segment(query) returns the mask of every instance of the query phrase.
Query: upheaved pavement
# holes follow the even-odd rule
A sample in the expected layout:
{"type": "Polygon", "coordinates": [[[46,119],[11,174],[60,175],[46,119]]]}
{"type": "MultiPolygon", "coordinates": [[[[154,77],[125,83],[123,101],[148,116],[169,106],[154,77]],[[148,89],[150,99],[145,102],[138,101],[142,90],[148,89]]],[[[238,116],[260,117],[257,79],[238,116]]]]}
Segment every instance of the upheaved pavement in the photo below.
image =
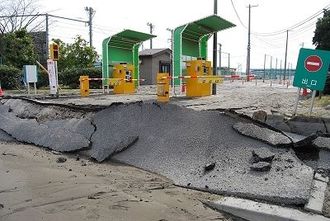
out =
{"type": "MultiPolygon", "coordinates": [[[[96,114],[94,120],[97,129],[96,135],[100,129],[97,122],[103,122],[110,118],[108,126],[108,135],[102,130],[103,136],[112,136],[113,131],[116,131],[115,138],[119,140],[132,135],[138,135],[139,139],[134,145],[113,157],[113,159],[164,175],[173,180],[178,185],[223,194],[230,194],[288,204],[303,204],[307,202],[313,177],[313,170],[305,165],[286,149],[278,149],[256,140],[241,135],[234,131],[232,127],[238,120],[216,111],[197,112],[192,110],[172,105],[139,104],[117,106],[115,110],[107,109],[96,114]],[[250,170],[251,165],[252,151],[260,148],[267,148],[276,155],[269,172],[256,172],[250,170]],[[205,172],[204,166],[216,162],[213,170],[205,172]]],[[[98,149],[94,142],[92,147],[98,149]]]]}
{"type": "Polygon", "coordinates": [[[86,122],[89,118],[76,119],[71,121],[64,121],[57,118],[48,120],[44,118],[42,124],[33,119],[22,119],[9,112],[6,106],[0,104],[0,128],[18,140],[46,147],[60,151],[67,151],[78,150],[87,146],[91,143],[91,156],[100,161],[110,158],[163,175],[173,180],[178,185],[223,194],[227,194],[270,201],[283,204],[303,204],[307,202],[313,177],[313,169],[303,164],[290,150],[283,148],[279,149],[262,142],[239,134],[232,128],[239,120],[217,111],[196,111],[174,105],[161,105],[150,103],[135,103],[112,106],[99,112],[90,117],[92,127],[86,122]],[[251,170],[253,153],[261,149],[267,149],[275,155],[270,164],[270,170],[261,172],[251,170]],[[87,133],[80,130],[83,125],[88,125],[87,133]],[[214,164],[209,170],[205,170],[206,166],[214,164]]]}
{"type": "Polygon", "coordinates": [[[243,135],[251,137],[265,142],[270,144],[274,146],[280,146],[282,147],[289,146],[293,143],[292,142],[288,137],[278,132],[265,128],[263,128],[251,123],[244,123],[241,122],[234,124],[233,127],[235,130],[243,135]]]}
{"type": "Polygon", "coordinates": [[[77,150],[88,147],[90,143],[88,139],[81,134],[71,131],[60,126],[48,126],[45,124],[40,124],[34,119],[23,119],[16,117],[13,113],[9,112],[9,106],[0,105],[0,129],[1,129],[19,141],[29,143],[48,148],[58,151],[66,152],[70,151],[77,150]]]}

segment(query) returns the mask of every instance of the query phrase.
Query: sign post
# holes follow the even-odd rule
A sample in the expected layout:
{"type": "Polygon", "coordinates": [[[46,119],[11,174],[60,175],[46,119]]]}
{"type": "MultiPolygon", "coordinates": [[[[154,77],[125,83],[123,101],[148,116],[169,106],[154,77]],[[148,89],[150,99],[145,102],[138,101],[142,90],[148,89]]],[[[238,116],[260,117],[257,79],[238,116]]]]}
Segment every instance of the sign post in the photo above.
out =
{"type": "MultiPolygon", "coordinates": [[[[310,110],[310,115],[311,115],[315,99],[316,91],[323,91],[325,86],[326,80],[327,75],[330,63],[330,51],[318,50],[309,49],[302,48],[300,51],[296,71],[294,78],[293,85],[299,88],[307,88],[313,91],[312,98],[312,102],[310,110]]],[[[297,107],[299,99],[300,89],[298,95],[298,96],[294,112],[294,116],[296,113],[297,107]]]]}
{"type": "Polygon", "coordinates": [[[56,64],[53,59],[48,59],[47,62],[47,66],[49,77],[50,94],[56,96],[58,96],[58,80],[57,73],[56,64]]]}
{"type": "Polygon", "coordinates": [[[30,94],[30,83],[33,83],[34,87],[34,92],[35,96],[37,93],[36,84],[38,79],[37,74],[37,67],[34,65],[24,65],[23,68],[24,80],[27,85],[28,93],[29,96],[30,94]]]}

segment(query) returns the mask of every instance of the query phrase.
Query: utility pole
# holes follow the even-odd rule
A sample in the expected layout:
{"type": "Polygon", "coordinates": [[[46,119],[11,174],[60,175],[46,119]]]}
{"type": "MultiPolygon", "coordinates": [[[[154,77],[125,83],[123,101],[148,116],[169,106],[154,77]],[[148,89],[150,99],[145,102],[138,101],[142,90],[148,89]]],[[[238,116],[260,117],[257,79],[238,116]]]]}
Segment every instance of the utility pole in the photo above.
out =
{"type": "MultiPolygon", "coordinates": [[[[171,40],[170,38],[171,44],[171,61],[174,61],[173,53],[174,47],[174,30],[169,28],[165,29],[171,33],[171,40]]],[[[170,75],[172,76],[174,72],[174,68],[173,65],[171,65],[171,71],[170,75]]],[[[172,86],[174,89],[174,82],[172,79],[172,86]]],[[[170,63],[172,64],[172,62],[170,63]]]]}
{"type": "Polygon", "coordinates": [[[89,18],[88,22],[89,28],[89,33],[90,47],[93,47],[92,39],[93,35],[92,26],[92,20],[95,13],[94,9],[91,7],[85,7],[85,11],[89,12],[88,13],[89,18]]]}
{"type": "Polygon", "coordinates": [[[266,59],[267,55],[265,53],[264,58],[264,71],[263,82],[265,82],[266,70],[266,59]]]}
{"type": "Polygon", "coordinates": [[[270,63],[270,80],[272,80],[272,74],[273,70],[272,72],[272,66],[273,56],[271,56],[270,63]]]}
{"type": "Polygon", "coordinates": [[[247,54],[247,60],[246,69],[247,81],[249,81],[250,69],[250,52],[251,46],[250,42],[251,38],[250,40],[251,24],[251,8],[254,7],[258,7],[258,5],[250,5],[250,3],[248,7],[249,11],[249,15],[248,28],[248,37],[247,54]]]}
{"type": "Polygon", "coordinates": [[[284,75],[283,79],[285,82],[286,78],[287,64],[287,57],[288,43],[288,34],[289,30],[287,30],[286,35],[286,44],[285,53],[284,68],[284,75]]]}
{"type": "MultiPolygon", "coordinates": [[[[150,34],[153,34],[154,25],[150,22],[148,22],[147,25],[148,26],[150,27],[150,34]]],[[[152,37],[150,40],[150,49],[152,49],[152,37]]]]}
{"type": "Polygon", "coordinates": [[[49,57],[49,17],[47,13],[45,14],[46,30],[46,62],[49,57]]]}
{"type": "Polygon", "coordinates": [[[230,74],[230,53],[228,53],[228,68],[230,74]]]}
{"type": "Polygon", "coordinates": [[[173,54],[173,42],[174,30],[169,28],[165,29],[171,33],[170,43],[171,41],[171,48],[173,54]]]}
{"type": "MultiPolygon", "coordinates": [[[[217,33],[215,32],[213,36],[213,75],[216,75],[217,73],[217,69],[216,71],[217,65],[217,33]]],[[[218,7],[217,0],[214,0],[214,14],[217,15],[218,11],[218,7]]],[[[216,84],[212,84],[212,95],[216,95],[216,84]]]]}
{"type": "Polygon", "coordinates": [[[275,67],[275,79],[277,79],[278,69],[278,58],[276,58],[275,67]]]}
{"type": "Polygon", "coordinates": [[[221,60],[222,62],[221,56],[221,52],[222,44],[221,43],[217,44],[219,45],[219,72],[218,72],[220,76],[221,74],[221,60]]]}

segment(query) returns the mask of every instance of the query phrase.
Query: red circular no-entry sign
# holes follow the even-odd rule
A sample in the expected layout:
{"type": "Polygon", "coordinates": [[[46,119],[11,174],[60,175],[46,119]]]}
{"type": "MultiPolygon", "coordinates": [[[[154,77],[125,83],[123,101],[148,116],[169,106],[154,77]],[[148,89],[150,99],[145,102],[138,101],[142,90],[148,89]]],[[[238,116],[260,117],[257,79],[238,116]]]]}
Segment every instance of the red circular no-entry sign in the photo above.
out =
{"type": "Polygon", "coordinates": [[[322,67],[323,63],[321,58],[319,56],[315,55],[312,55],[308,56],[305,60],[304,65],[306,70],[310,72],[315,72],[319,71],[322,67]]]}

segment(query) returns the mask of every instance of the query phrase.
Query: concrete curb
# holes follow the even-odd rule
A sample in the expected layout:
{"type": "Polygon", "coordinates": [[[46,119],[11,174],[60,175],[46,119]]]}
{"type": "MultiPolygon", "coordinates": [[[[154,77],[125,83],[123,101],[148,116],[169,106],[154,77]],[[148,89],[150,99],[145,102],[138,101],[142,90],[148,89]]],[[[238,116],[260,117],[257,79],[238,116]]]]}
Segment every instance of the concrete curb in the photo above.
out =
{"type": "Polygon", "coordinates": [[[305,206],[305,210],[315,213],[320,214],[322,214],[323,205],[325,200],[325,195],[329,178],[327,177],[323,177],[321,174],[317,173],[316,173],[314,177],[313,184],[311,191],[311,195],[308,202],[305,206]]]}
{"type": "Polygon", "coordinates": [[[247,220],[254,221],[308,221],[330,221],[330,219],[320,215],[310,214],[312,213],[306,213],[296,209],[289,208],[263,203],[255,202],[255,201],[237,198],[231,197],[225,197],[220,200],[213,202],[205,202],[206,205],[216,210],[222,211],[247,220]]]}

